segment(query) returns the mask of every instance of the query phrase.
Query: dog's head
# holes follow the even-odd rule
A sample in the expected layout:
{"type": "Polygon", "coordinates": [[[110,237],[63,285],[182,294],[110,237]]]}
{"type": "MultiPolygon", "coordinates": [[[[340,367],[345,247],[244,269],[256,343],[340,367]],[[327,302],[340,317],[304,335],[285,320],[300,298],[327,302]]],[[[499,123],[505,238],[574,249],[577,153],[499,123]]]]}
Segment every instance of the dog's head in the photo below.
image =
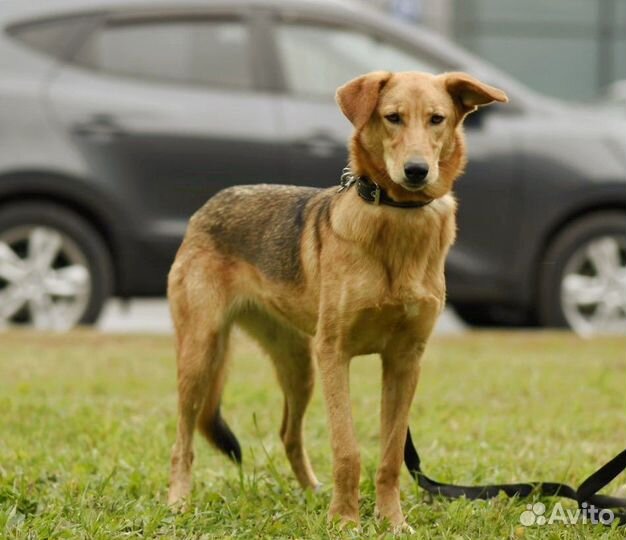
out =
{"type": "Polygon", "coordinates": [[[337,90],[336,99],[342,111],[355,127],[351,151],[352,164],[356,173],[370,176],[397,198],[439,198],[450,190],[454,181],[462,171],[465,163],[465,154],[461,127],[464,117],[479,107],[496,101],[503,102],[509,101],[505,93],[463,73],[446,73],[438,76],[417,72],[373,72],[352,80],[337,90]]]}

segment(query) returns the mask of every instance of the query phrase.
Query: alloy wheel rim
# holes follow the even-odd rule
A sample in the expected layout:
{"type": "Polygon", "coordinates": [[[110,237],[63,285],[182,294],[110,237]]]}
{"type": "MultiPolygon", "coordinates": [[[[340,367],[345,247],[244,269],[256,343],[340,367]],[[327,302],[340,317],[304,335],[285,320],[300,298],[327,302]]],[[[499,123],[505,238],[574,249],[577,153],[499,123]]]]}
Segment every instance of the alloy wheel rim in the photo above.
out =
{"type": "Polygon", "coordinates": [[[603,334],[626,334],[626,238],[618,235],[608,235],[592,239],[577,249],[565,266],[561,283],[561,305],[566,321],[579,335],[588,336],[603,334]]]}
{"type": "Polygon", "coordinates": [[[37,329],[63,331],[78,324],[87,309],[91,292],[91,280],[86,257],[73,240],[64,233],[50,226],[34,225],[25,225],[16,227],[0,232],[0,328],[23,324],[30,324],[37,329]]]}

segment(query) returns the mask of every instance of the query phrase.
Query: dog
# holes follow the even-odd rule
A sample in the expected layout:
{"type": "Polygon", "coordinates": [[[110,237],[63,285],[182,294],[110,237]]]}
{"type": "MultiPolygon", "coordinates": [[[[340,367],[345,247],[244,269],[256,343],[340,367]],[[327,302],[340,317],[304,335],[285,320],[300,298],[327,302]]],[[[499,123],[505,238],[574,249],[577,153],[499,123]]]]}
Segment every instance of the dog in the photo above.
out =
{"type": "Polygon", "coordinates": [[[319,370],[328,417],[333,458],[333,491],[328,518],[359,524],[360,458],[352,420],[349,390],[349,366],[353,356],[376,353],[382,358],[381,461],[376,476],[376,514],[398,530],[407,529],[400,503],[399,482],[410,407],[417,384],[422,353],[445,302],[444,261],[456,235],[456,203],[451,191],[466,163],[462,123],[467,114],[488,103],[508,101],[504,92],[463,73],[430,74],[415,72],[380,72],[363,75],[338,88],[335,100],[354,128],[349,147],[350,161],[340,189],[261,185],[230,187],[214,195],[192,218],[168,277],[168,295],[176,336],[178,392],[178,429],[171,460],[169,503],[176,505],[191,493],[192,442],[195,427],[214,445],[237,462],[241,462],[240,444],[220,414],[220,397],[224,388],[230,328],[236,323],[261,344],[273,362],[285,401],[280,435],[293,471],[302,488],[315,488],[319,485],[303,444],[303,417],[313,391],[315,372],[319,370]]]}

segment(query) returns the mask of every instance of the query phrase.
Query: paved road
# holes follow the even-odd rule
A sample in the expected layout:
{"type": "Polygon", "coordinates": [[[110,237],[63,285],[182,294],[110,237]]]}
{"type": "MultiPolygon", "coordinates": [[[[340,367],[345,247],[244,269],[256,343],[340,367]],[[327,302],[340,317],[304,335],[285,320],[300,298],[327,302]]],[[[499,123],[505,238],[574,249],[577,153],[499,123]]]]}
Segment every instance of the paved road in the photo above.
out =
{"type": "MultiPolygon", "coordinates": [[[[98,324],[99,329],[105,332],[126,333],[172,333],[172,325],[166,301],[161,299],[150,299],[148,300],[137,300],[127,303],[115,300],[109,302],[98,324]]],[[[447,309],[439,320],[436,329],[437,334],[453,334],[465,331],[465,326],[452,309],[447,309]]]]}

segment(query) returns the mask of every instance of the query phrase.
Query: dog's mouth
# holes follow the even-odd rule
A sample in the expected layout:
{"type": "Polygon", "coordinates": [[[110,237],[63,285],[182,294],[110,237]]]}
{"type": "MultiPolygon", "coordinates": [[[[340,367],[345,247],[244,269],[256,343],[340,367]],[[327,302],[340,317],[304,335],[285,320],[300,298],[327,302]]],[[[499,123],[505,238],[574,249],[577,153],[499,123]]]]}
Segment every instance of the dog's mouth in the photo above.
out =
{"type": "Polygon", "coordinates": [[[413,193],[420,192],[427,188],[429,184],[429,182],[423,182],[418,184],[411,182],[407,181],[403,181],[405,182],[402,182],[402,187],[408,191],[413,192],[413,193]]]}
{"type": "Polygon", "coordinates": [[[431,175],[419,181],[412,181],[406,178],[403,179],[400,183],[401,187],[407,191],[413,193],[423,193],[436,184],[438,179],[438,175],[434,178],[430,177],[431,175]]]}
{"type": "Polygon", "coordinates": [[[434,186],[437,182],[439,178],[439,172],[437,167],[431,167],[429,173],[422,178],[414,178],[404,175],[398,175],[396,182],[398,184],[406,191],[415,194],[425,192],[430,187],[434,186]]]}

